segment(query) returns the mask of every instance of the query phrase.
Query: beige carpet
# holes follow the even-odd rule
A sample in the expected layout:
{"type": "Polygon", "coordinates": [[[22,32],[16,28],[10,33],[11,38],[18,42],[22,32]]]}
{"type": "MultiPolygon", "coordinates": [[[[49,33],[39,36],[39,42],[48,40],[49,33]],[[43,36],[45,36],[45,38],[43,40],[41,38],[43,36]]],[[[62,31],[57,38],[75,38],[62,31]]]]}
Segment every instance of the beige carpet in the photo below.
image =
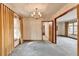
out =
{"type": "Polygon", "coordinates": [[[37,41],[25,42],[24,44],[20,45],[14,49],[14,50],[11,55],[10,53],[10,56],[75,56],[76,54],[76,50],[75,52],[76,48],[76,40],[73,40],[69,38],[63,37],[58,37],[58,42],[57,40],[58,43],[57,44],[53,44],[48,41],[37,41]]]}

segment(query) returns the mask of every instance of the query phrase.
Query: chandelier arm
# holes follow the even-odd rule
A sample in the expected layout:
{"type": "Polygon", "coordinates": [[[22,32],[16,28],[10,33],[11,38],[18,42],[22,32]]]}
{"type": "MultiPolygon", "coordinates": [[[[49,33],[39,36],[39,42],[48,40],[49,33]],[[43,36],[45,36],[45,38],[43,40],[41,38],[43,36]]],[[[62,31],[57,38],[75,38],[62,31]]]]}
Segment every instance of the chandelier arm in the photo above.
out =
{"type": "Polygon", "coordinates": [[[34,12],[32,12],[31,16],[36,19],[37,19],[41,18],[42,14],[38,11],[38,7],[37,9],[36,7],[34,12]]]}

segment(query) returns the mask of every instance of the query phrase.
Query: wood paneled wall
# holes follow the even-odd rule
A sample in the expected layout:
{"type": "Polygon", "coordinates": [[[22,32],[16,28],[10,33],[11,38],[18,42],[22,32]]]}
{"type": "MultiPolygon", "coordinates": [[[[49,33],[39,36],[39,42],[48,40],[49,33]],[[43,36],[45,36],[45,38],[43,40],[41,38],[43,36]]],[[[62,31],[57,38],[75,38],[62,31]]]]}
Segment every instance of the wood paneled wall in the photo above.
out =
{"type": "Polygon", "coordinates": [[[77,5],[77,25],[78,23],[77,28],[77,32],[78,30],[77,35],[77,54],[79,57],[79,5],[77,5]]]}
{"type": "Polygon", "coordinates": [[[3,37],[2,36],[2,26],[3,28],[2,23],[2,18],[3,20],[2,13],[2,8],[0,3],[0,54],[1,56],[3,52],[2,48],[3,48],[2,44],[3,46],[2,41],[3,37]]]}
{"type": "Polygon", "coordinates": [[[7,7],[3,4],[0,4],[0,55],[9,55],[12,51],[14,47],[14,19],[13,21],[14,17],[14,12],[7,7]]]}
{"type": "Polygon", "coordinates": [[[68,36],[68,22],[65,22],[65,36],[68,36]]]}
{"type": "Polygon", "coordinates": [[[20,19],[20,27],[21,33],[21,37],[20,40],[22,45],[23,41],[23,18],[22,17],[18,18],[20,19]]]}
{"type": "Polygon", "coordinates": [[[56,23],[56,19],[54,19],[52,25],[52,42],[56,44],[57,41],[56,36],[56,30],[57,32],[56,23]]]}
{"type": "Polygon", "coordinates": [[[52,21],[50,25],[49,23],[49,41],[52,42],[52,21]]]}

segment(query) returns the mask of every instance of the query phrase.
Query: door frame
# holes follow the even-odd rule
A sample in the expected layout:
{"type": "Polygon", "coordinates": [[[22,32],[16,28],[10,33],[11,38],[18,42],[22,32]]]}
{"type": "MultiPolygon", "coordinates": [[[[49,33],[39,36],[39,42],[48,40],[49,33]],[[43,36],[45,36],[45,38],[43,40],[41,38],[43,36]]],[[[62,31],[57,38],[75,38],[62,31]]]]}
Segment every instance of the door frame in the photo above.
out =
{"type": "MultiPolygon", "coordinates": [[[[55,28],[56,30],[57,20],[57,19],[61,17],[71,11],[75,9],[76,7],[78,9],[79,8],[78,5],[74,7],[61,14],[55,18],[54,17],[55,24],[55,28]]],[[[79,39],[78,34],[79,36],[79,30],[77,30],[77,56],[79,56],[79,39]]],[[[55,43],[57,43],[57,33],[55,29],[55,43]]],[[[79,22],[77,19],[77,23],[78,24],[77,29],[79,29],[79,22]]],[[[78,16],[79,15],[77,10],[77,18],[78,19],[79,19],[78,16]]]]}
{"type": "Polygon", "coordinates": [[[43,22],[54,22],[52,21],[43,21],[41,22],[42,26],[41,24],[42,29],[41,27],[42,33],[42,41],[43,39],[43,22]]]}

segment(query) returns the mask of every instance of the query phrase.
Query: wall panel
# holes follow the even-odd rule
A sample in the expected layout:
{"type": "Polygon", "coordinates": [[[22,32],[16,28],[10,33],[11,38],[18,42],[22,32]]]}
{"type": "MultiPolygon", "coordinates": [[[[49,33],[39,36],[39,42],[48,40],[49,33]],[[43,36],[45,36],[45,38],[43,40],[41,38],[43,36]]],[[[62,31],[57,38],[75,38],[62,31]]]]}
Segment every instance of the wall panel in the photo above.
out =
{"type": "Polygon", "coordinates": [[[65,22],[65,36],[68,36],[68,22],[65,22]]]}
{"type": "Polygon", "coordinates": [[[18,19],[20,19],[20,27],[21,35],[21,39],[20,40],[22,44],[23,42],[23,18],[22,17],[18,19]]]}
{"type": "Polygon", "coordinates": [[[77,33],[77,54],[79,57],[79,4],[77,7],[77,25],[78,23],[77,28],[78,32],[77,33]]]}
{"type": "Polygon", "coordinates": [[[12,51],[14,46],[13,42],[14,44],[13,40],[14,38],[13,34],[14,36],[14,30],[13,26],[14,22],[13,19],[14,21],[14,12],[4,5],[5,4],[0,4],[0,55],[9,55],[12,51]]]}
{"type": "Polygon", "coordinates": [[[2,41],[3,37],[2,36],[2,22],[3,16],[2,18],[3,14],[2,8],[3,9],[1,6],[2,6],[0,3],[0,55],[4,54],[3,53],[2,41]]]}

